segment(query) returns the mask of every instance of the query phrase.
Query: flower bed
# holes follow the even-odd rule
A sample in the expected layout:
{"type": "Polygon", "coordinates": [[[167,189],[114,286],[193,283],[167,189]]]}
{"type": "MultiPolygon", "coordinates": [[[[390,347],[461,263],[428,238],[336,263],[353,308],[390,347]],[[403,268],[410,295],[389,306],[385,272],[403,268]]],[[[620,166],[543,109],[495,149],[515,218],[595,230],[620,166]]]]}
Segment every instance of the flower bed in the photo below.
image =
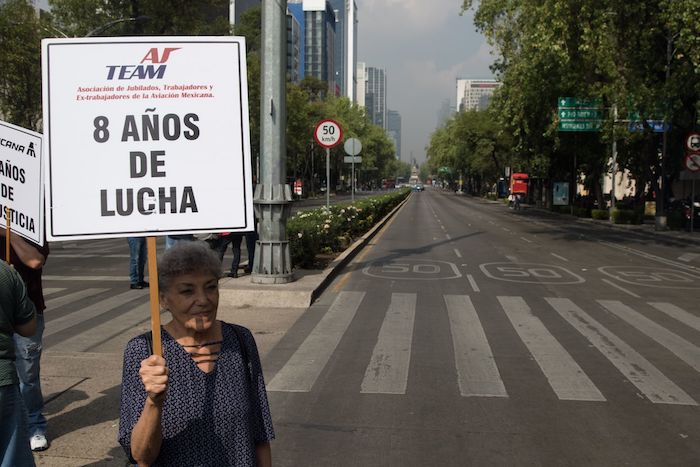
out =
{"type": "Polygon", "coordinates": [[[303,268],[313,268],[317,254],[329,254],[342,251],[351,245],[353,241],[365,233],[410,194],[410,189],[401,189],[384,195],[357,200],[353,203],[346,203],[299,212],[287,221],[287,234],[290,246],[290,254],[293,266],[303,268]]]}

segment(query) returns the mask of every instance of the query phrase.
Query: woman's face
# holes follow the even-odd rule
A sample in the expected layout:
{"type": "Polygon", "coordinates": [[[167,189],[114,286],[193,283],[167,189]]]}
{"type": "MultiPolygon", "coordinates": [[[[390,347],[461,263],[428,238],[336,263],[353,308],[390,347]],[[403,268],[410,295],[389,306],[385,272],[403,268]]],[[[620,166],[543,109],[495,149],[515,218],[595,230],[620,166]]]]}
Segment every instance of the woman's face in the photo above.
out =
{"type": "Polygon", "coordinates": [[[164,308],[169,311],[177,324],[187,330],[201,332],[209,329],[216,319],[219,297],[218,278],[210,273],[194,272],[176,277],[171,282],[168,289],[161,292],[160,299],[164,308]]]}

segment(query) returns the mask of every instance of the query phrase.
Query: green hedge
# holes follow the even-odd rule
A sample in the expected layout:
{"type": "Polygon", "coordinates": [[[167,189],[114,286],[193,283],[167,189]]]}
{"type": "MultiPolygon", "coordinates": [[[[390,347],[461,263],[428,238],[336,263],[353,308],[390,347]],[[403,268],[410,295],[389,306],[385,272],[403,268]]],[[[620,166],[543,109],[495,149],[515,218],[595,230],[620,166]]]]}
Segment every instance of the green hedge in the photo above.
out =
{"type": "Polygon", "coordinates": [[[593,219],[600,220],[609,220],[609,216],[610,216],[609,210],[605,209],[592,209],[591,212],[591,216],[593,219]]]}
{"type": "Polygon", "coordinates": [[[613,219],[614,224],[642,224],[644,215],[643,211],[628,209],[614,209],[612,213],[613,219]]]}
{"type": "Polygon", "coordinates": [[[366,232],[410,194],[410,189],[406,188],[388,193],[384,195],[357,200],[353,203],[346,203],[309,210],[301,211],[287,221],[287,234],[290,246],[290,254],[293,266],[304,268],[312,267],[317,254],[337,252],[344,250],[357,238],[366,232]]]}

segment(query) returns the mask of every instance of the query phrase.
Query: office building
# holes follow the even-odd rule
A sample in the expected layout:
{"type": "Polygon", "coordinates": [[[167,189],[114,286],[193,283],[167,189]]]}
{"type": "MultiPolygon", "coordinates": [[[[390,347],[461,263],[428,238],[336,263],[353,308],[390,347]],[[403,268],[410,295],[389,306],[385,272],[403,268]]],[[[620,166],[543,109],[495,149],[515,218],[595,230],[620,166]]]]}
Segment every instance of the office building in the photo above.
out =
{"type": "Polygon", "coordinates": [[[381,68],[373,67],[367,67],[366,72],[367,76],[365,94],[365,107],[372,123],[386,130],[387,128],[387,82],[385,70],[381,68]]]}
{"type": "Polygon", "coordinates": [[[367,80],[366,65],[364,62],[358,62],[356,68],[356,77],[357,81],[356,94],[356,103],[361,107],[366,108],[366,84],[367,80]]]}
{"type": "Polygon", "coordinates": [[[388,122],[387,127],[387,133],[389,137],[393,140],[396,150],[396,155],[397,159],[402,160],[401,151],[401,116],[399,112],[394,110],[388,110],[387,115],[388,122]]]}
{"type": "Polygon", "coordinates": [[[304,15],[301,4],[295,4],[289,3],[287,10],[287,73],[288,81],[294,83],[298,83],[304,78],[304,15]]]}
{"type": "Polygon", "coordinates": [[[455,112],[455,107],[451,104],[450,99],[444,99],[441,104],[440,108],[437,112],[437,127],[443,127],[447,121],[448,121],[455,112]]]}
{"type": "Polygon", "coordinates": [[[458,111],[473,110],[483,110],[487,108],[495,90],[500,86],[500,83],[493,79],[465,79],[457,78],[457,93],[456,106],[458,111]]]}
{"type": "Polygon", "coordinates": [[[336,24],[335,15],[329,3],[325,0],[302,0],[302,8],[304,15],[303,29],[304,41],[303,49],[304,75],[316,78],[327,83],[329,91],[334,93],[339,94],[335,79],[335,58],[336,24]]]}
{"type": "Polygon", "coordinates": [[[328,0],[333,9],[336,19],[336,39],[334,51],[335,55],[335,77],[336,83],[341,95],[348,97],[353,102],[357,102],[357,77],[356,73],[357,61],[357,6],[355,0],[328,0]]]}

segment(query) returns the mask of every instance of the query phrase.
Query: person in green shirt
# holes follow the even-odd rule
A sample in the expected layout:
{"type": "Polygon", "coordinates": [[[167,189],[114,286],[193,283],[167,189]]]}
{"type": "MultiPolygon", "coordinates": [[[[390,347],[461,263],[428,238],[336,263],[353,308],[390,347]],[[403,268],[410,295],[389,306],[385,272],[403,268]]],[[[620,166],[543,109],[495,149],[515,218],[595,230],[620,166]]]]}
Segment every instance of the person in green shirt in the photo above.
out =
{"type": "Polygon", "coordinates": [[[32,336],[36,330],[36,314],[34,304],[29,300],[23,280],[13,268],[4,262],[0,262],[0,421],[0,465],[17,466],[35,466],[29,439],[27,413],[19,387],[19,380],[15,364],[15,347],[13,337],[14,333],[24,336],[32,336]]]}

